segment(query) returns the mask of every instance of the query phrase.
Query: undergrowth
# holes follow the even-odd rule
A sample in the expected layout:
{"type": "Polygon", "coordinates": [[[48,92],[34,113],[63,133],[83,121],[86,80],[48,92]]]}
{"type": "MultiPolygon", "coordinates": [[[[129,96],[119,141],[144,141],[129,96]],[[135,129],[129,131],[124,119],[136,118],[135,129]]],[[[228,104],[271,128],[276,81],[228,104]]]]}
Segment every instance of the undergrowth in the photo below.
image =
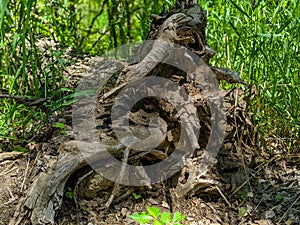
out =
{"type": "MultiPolygon", "coordinates": [[[[218,52],[213,59],[213,64],[223,67],[228,67],[240,72],[241,77],[249,83],[250,87],[246,92],[249,107],[248,111],[251,116],[253,121],[258,127],[262,135],[266,138],[274,138],[285,144],[289,151],[299,151],[300,135],[299,123],[300,119],[300,52],[299,48],[300,38],[299,32],[300,28],[300,2],[295,0],[285,1],[238,1],[229,0],[227,1],[205,1],[206,7],[208,11],[208,27],[207,32],[209,45],[218,52]]],[[[228,88],[228,84],[224,84],[224,88],[228,88]]]]}
{"type": "MultiPolygon", "coordinates": [[[[139,41],[145,39],[149,29],[150,19],[150,13],[160,13],[163,3],[168,7],[173,1],[154,0],[140,1],[112,0],[106,1],[89,1],[85,0],[65,1],[59,0],[52,2],[41,0],[21,0],[16,2],[12,0],[1,0],[0,7],[0,94],[6,94],[16,96],[24,96],[36,99],[46,98],[45,108],[35,106],[31,107],[19,104],[13,99],[0,98],[0,145],[8,142],[13,145],[25,145],[34,132],[53,111],[58,110],[72,103],[72,91],[65,92],[63,88],[64,82],[63,69],[72,62],[65,62],[61,57],[66,47],[70,46],[93,55],[100,55],[110,49],[132,41],[139,41]],[[61,49],[47,56],[48,62],[45,66],[41,60],[45,56],[35,44],[43,36],[61,44],[61,49]]],[[[245,93],[249,103],[248,111],[264,138],[274,138],[281,141],[289,151],[299,151],[300,117],[300,87],[299,74],[300,54],[299,50],[300,10],[299,0],[263,1],[255,1],[249,0],[243,1],[223,0],[211,1],[199,1],[208,11],[207,39],[210,47],[218,52],[212,60],[213,65],[231,68],[239,72],[241,77],[249,83],[250,88],[245,93]]],[[[231,88],[232,86],[224,83],[223,88],[231,88]]]]}

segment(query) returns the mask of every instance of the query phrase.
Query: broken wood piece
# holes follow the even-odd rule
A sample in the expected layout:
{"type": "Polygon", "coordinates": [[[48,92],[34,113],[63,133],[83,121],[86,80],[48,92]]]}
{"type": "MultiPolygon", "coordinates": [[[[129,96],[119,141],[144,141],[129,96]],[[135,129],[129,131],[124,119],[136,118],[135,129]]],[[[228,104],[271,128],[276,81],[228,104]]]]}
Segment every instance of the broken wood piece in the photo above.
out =
{"type": "Polygon", "coordinates": [[[20,152],[3,152],[5,153],[0,153],[0,162],[7,160],[13,160],[19,157],[23,156],[24,153],[20,152]]]}

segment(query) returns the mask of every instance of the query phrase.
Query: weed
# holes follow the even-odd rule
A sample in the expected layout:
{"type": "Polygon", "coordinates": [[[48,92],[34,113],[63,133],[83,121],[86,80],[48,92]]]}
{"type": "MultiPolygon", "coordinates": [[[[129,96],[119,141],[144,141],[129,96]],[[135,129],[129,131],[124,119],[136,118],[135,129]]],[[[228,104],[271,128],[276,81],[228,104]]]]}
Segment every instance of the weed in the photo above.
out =
{"type": "Polygon", "coordinates": [[[67,187],[68,190],[66,191],[65,195],[68,199],[73,200],[74,198],[74,196],[73,191],[71,187],[67,187]]]}
{"type": "Polygon", "coordinates": [[[153,225],[180,225],[180,223],[179,222],[185,219],[185,216],[178,212],[175,212],[173,216],[173,219],[170,212],[161,212],[159,208],[155,207],[147,207],[147,212],[143,212],[131,215],[129,217],[134,220],[140,223],[141,224],[145,224],[150,222],[151,221],[153,225]]]}
{"type": "MultiPolygon", "coordinates": [[[[250,87],[246,92],[248,100],[248,111],[263,136],[267,137],[271,135],[280,140],[291,150],[296,150],[299,145],[299,139],[300,131],[299,126],[293,125],[300,119],[300,76],[299,57],[300,53],[299,44],[300,36],[298,30],[300,30],[299,9],[299,1],[294,0],[275,2],[277,1],[240,1],[238,4],[234,1],[205,1],[205,5],[208,10],[208,41],[211,47],[217,51],[216,56],[212,59],[212,63],[218,66],[231,68],[240,71],[241,77],[249,83],[250,87]]],[[[225,84],[225,88],[232,87],[225,84]]]]}
{"type": "Polygon", "coordinates": [[[247,210],[246,208],[242,207],[241,206],[238,210],[238,217],[242,217],[246,214],[247,210]]]}
{"type": "MultiPolygon", "coordinates": [[[[21,0],[16,2],[11,0],[2,0],[0,4],[0,94],[5,94],[32,97],[36,99],[47,98],[46,106],[50,113],[70,105],[74,97],[73,92],[64,90],[64,80],[63,71],[70,62],[62,58],[65,49],[69,46],[94,55],[100,55],[110,49],[132,41],[139,41],[145,39],[149,31],[151,14],[160,12],[165,2],[167,10],[175,1],[146,0],[142,1],[69,1],[57,0],[53,4],[43,0],[21,0]],[[59,49],[48,49],[47,53],[41,51],[36,44],[40,37],[46,37],[61,44],[59,49]],[[44,61],[45,57],[48,61],[45,65],[44,61]]],[[[228,67],[240,72],[241,77],[251,85],[245,90],[248,101],[248,112],[264,137],[274,137],[286,145],[287,149],[291,151],[299,151],[300,122],[300,73],[299,62],[300,51],[299,47],[300,37],[299,0],[278,1],[238,1],[210,1],[198,1],[208,12],[207,40],[212,49],[216,50],[218,54],[210,61],[214,66],[228,67]]],[[[16,145],[25,140],[47,119],[45,113],[37,108],[29,108],[23,105],[19,105],[14,100],[0,99],[0,142],[13,141],[16,145]]],[[[233,86],[222,83],[223,88],[227,89],[233,86]]]]}
{"type": "Polygon", "coordinates": [[[66,131],[65,124],[58,122],[54,123],[53,126],[55,128],[59,128],[62,135],[66,135],[66,131]]]}
{"type": "Polygon", "coordinates": [[[141,198],[142,196],[133,192],[132,194],[135,200],[137,200],[141,198]]]}

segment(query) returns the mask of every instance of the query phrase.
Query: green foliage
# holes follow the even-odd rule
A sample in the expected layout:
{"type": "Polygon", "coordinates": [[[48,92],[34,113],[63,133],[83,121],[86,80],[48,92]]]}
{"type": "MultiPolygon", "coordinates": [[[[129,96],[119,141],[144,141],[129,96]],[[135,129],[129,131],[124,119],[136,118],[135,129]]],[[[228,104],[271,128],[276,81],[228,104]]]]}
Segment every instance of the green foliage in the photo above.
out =
{"type": "Polygon", "coordinates": [[[275,197],[275,198],[276,201],[280,201],[284,198],[280,195],[278,193],[275,197]]]}
{"type": "MultiPolygon", "coordinates": [[[[0,41],[0,94],[6,94],[38,99],[44,98],[48,98],[50,103],[54,100],[58,99],[63,95],[57,90],[58,86],[63,85],[63,70],[66,64],[61,57],[64,50],[52,51],[48,59],[47,64],[43,65],[41,59],[45,57],[36,45],[38,38],[42,33],[38,33],[41,25],[39,18],[34,15],[37,9],[38,2],[35,0],[13,2],[14,1],[1,1],[0,16],[0,24],[1,28],[0,41]]],[[[3,143],[9,141],[18,144],[27,144],[25,143],[46,119],[45,113],[41,108],[33,107],[28,107],[18,104],[15,100],[9,99],[1,99],[0,104],[1,111],[0,114],[0,139],[3,143]]]]}
{"type": "Polygon", "coordinates": [[[156,207],[147,207],[147,210],[150,216],[154,217],[156,220],[160,214],[160,209],[156,207]]]}
{"type": "Polygon", "coordinates": [[[30,138],[33,134],[35,130],[34,128],[38,129],[41,124],[37,121],[44,121],[44,114],[41,110],[37,109],[38,110],[32,110],[22,105],[17,105],[14,100],[10,99],[0,102],[0,141],[2,140],[1,144],[5,146],[7,150],[15,150],[13,146],[16,145],[21,145],[26,144],[26,140],[30,138]]]}
{"type": "Polygon", "coordinates": [[[130,215],[129,217],[134,220],[140,223],[141,224],[145,224],[151,221],[152,219],[153,221],[153,217],[149,215],[149,214],[145,212],[141,212],[141,213],[130,215]]]}
{"type": "Polygon", "coordinates": [[[141,198],[142,196],[133,192],[132,194],[135,200],[137,200],[141,198]]]}
{"type": "Polygon", "coordinates": [[[54,123],[53,126],[55,128],[59,128],[61,133],[61,134],[65,135],[66,133],[66,131],[65,124],[58,122],[54,123]]]}
{"type": "Polygon", "coordinates": [[[208,41],[211,47],[217,51],[217,53],[213,60],[213,64],[224,67],[229,67],[241,72],[241,76],[251,85],[247,94],[249,107],[248,110],[252,116],[255,123],[259,126],[261,133],[267,136],[271,134],[286,143],[290,149],[297,150],[297,142],[300,132],[300,128],[289,123],[299,121],[300,115],[300,79],[299,75],[300,71],[299,62],[300,20],[299,16],[300,8],[299,1],[295,0],[281,1],[238,1],[204,1],[209,12],[208,17],[208,41]]]}
{"type": "Polygon", "coordinates": [[[134,220],[140,223],[141,224],[145,224],[150,222],[151,220],[153,225],[180,225],[180,223],[179,222],[185,219],[185,216],[178,212],[175,212],[172,219],[172,215],[168,212],[163,212],[161,213],[160,209],[156,207],[147,207],[147,212],[143,212],[131,215],[129,217],[134,220]]]}
{"type": "Polygon", "coordinates": [[[62,57],[66,48],[70,46],[92,54],[100,55],[110,49],[129,42],[142,40],[149,31],[150,13],[159,13],[163,1],[148,1],[144,3],[134,1],[116,0],[93,1],[81,0],[69,1],[61,0],[54,1],[37,0],[21,1],[3,0],[0,4],[0,94],[6,94],[37,98],[48,98],[44,106],[48,109],[46,113],[38,108],[29,108],[23,105],[18,105],[14,100],[0,99],[0,143],[11,142],[21,145],[39,127],[49,114],[72,104],[74,100],[73,90],[65,91],[64,86],[65,78],[63,74],[64,68],[72,62],[67,62],[62,57]],[[42,52],[36,44],[42,36],[61,44],[60,48],[56,50],[48,49],[49,53],[42,52]],[[43,60],[47,60],[46,64],[43,60]]]}
{"type": "Polygon", "coordinates": [[[238,217],[242,217],[246,214],[247,210],[246,208],[242,207],[241,206],[238,210],[238,217]]]}
{"type": "Polygon", "coordinates": [[[74,199],[74,195],[73,191],[71,187],[67,187],[68,191],[66,191],[65,195],[68,199],[73,200],[74,199]]]}
{"type": "MultiPolygon", "coordinates": [[[[65,78],[63,72],[66,67],[72,63],[67,61],[62,57],[66,48],[70,46],[88,53],[100,55],[113,48],[134,41],[140,41],[146,38],[149,31],[151,13],[161,13],[163,4],[168,9],[176,0],[148,0],[142,1],[112,0],[95,1],[79,0],[72,1],[62,0],[53,1],[39,0],[18,1],[2,0],[0,4],[0,94],[5,94],[32,97],[38,99],[47,97],[47,101],[44,105],[49,111],[42,110],[37,107],[28,107],[17,104],[13,99],[0,99],[0,139],[1,143],[8,142],[17,145],[25,143],[38,128],[48,115],[73,103],[73,90],[64,89],[65,78]],[[62,44],[58,50],[50,50],[46,55],[37,45],[37,41],[43,36],[62,44]],[[47,64],[42,60],[46,58],[47,64]]],[[[285,143],[290,150],[299,150],[300,120],[300,67],[299,36],[300,24],[300,0],[272,1],[216,1],[198,1],[208,12],[207,40],[212,49],[216,50],[218,54],[210,61],[213,65],[228,67],[240,72],[241,77],[245,79],[251,86],[246,93],[248,100],[248,111],[260,131],[266,138],[270,136],[275,137],[285,143]]],[[[233,85],[223,84],[223,88],[231,88],[233,85]]]]}
{"type": "Polygon", "coordinates": [[[239,201],[242,202],[244,201],[247,196],[247,192],[243,191],[242,190],[239,194],[239,201]]]}
{"type": "Polygon", "coordinates": [[[28,149],[24,148],[20,146],[15,146],[13,147],[14,151],[19,152],[28,153],[29,152],[28,149]]]}

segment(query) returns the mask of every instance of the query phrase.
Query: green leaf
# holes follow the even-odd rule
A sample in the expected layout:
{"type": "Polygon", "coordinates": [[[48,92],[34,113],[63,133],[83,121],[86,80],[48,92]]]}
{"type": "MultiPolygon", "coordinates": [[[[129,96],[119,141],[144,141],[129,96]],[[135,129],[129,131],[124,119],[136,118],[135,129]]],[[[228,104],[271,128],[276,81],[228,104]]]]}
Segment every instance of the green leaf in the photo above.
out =
{"type": "Polygon", "coordinates": [[[247,197],[247,192],[241,192],[239,196],[239,200],[242,201],[247,197]]]}
{"type": "Polygon", "coordinates": [[[53,124],[53,127],[56,128],[64,129],[65,127],[65,125],[63,123],[57,122],[53,124]]]}
{"type": "Polygon", "coordinates": [[[142,196],[135,193],[132,193],[133,196],[136,200],[141,198],[142,196]]]}
{"type": "Polygon", "coordinates": [[[247,211],[247,209],[243,207],[242,207],[238,209],[238,216],[240,217],[244,216],[247,211]]]}
{"type": "Polygon", "coordinates": [[[183,215],[179,212],[175,212],[173,218],[173,223],[178,222],[179,222],[185,219],[185,216],[183,215]]]}
{"type": "Polygon", "coordinates": [[[153,225],[164,225],[164,223],[160,221],[156,220],[154,222],[153,220],[153,225]]]}
{"type": "Polygon", "coordinates": [[[173,2],[169,0],[165,0],[166,5],[169,7],[171,7],[173,3],[173,2]]]}
{"type": "Polygon", "coordinates": [[[54,123],[53,126],[54,128],[58,128],[62,130],[61,131],[60,130],[61,134],[65,135],[66,133],[65,124],[58,122],[54,123]]]}
{"type": "Polygon", "coordinates": [[[241,8],[241,7],[237,5],[234,1],[230,0],[229,2],[230,2],[243,14],[249,18],[251,17],[241,8]]]}
{"type": "Polygon", "coordinates": [[[282,196],[277,194],[275,197],[275,200],[279,201],[282,200],[282,196]]]}
{"type": "Polygon", "coordinates": [[[29,150],[20,146],[13,146],[14,151],[17,152],[29,153],[29,150]]]}
{"type": "Polygon", "coordinates": [[[147,212],[148,210],[149,214],[155,218],[158,218],[160,214],[160,209],[156,207],[147,207],[147,212]]]}
{"type": "Polygon", "coordinates": [[[164,212],[161,214],[160,221],[162,221],[162,222],[167,224],[171,222],[172,222],[171,214],[168,212],[164,212]]]}
{"type": "Polygon", "coordinates": [[[129,218],[130,218],[142,224],[146,224],[147,223],[153,219],[153,217],[152,217],[145,212],[141,212],[141,213],[134,214],[129,216],[129,218]]]}
{"type": "Polygon", "coordinates": [[[73,92],[74,90],[74,88],[69,88],[64,87],[60,88],[60,91],[69,91],[73,92]]]}
{"type": "Polygon", "coordinates": [[[73,195],[73,191],[71,187],[68,187],[68,191],[65,193],[66,197],[72,200],[74,196],[73,195]]]}

